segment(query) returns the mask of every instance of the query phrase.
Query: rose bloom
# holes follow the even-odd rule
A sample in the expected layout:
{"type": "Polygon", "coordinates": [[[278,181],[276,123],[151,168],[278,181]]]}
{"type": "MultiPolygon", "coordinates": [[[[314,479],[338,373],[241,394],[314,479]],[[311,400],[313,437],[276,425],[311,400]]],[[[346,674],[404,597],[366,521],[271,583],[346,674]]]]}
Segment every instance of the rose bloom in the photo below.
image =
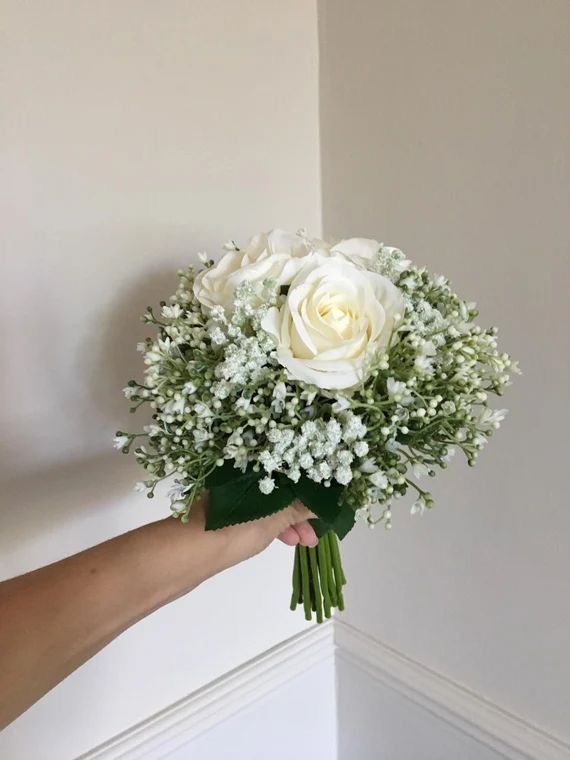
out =
{"type": "MultiPolygon", "coordinates": [[[[220,305],[229,311],[233,306],[235,290],[244,281],[261,284],[264,280],[272,279],[279,285],[288,285],[303,263],[304,257],[308,255],[311,249],[306,240],[299,235],[273,229],[270,233],[255,235],[243,249],[230,251],[214,266],[201,272],[196,278],[194,285],[194,292],[200,303],[208,307],[220,305]]],[[[325,244],[320,241],[313,241],[326,252],[325,244]]]]}
{"type": "Polygon", "coordinates": [[[306,258],[292,280],[283,307],[270,309],[264,318],[262,326],[276,341],[278,361],[285,367],[290,378],[303,381],[327,390],[352,388],[363,381],[367,358],[388,345],[395,326],[404,313],[404,302],[401,292],[390,280],[379,274],[361,269],[354,263],[343,256],[326,256],[316,253],[306,258]]]}
{"type": "Polygon", "coordinates": [[[404,258],[401,249],[390,246],[386,246],[373,239],[361,238],[353,238],[342,240],[331,247],[330,256],[341,256],[348,259],[359,266],[365,268],[369,267],[377,253],[381,250],[388,255],[396,252],[402,254],[402,258],[399,263],[399,267],[402,271],[411,264],[410,260],[404,258]]]}

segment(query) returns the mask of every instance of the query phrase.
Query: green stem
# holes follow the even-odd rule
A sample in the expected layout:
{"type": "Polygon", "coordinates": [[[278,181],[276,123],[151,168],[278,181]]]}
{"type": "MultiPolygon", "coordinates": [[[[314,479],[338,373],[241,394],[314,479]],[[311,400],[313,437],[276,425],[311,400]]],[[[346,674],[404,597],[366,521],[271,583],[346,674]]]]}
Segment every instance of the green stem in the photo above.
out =
{"type": "Polygon", "coordinates": [[[313,598],[315,607],[317,622],[322,624],[323,620],[323,612],[322,595],[319,580],[319,571],[317,557],[317,551],[315,547],[312,547],[308,549],[313,586],[313,598]]]}
{"type": "Polygon", "coordinates": [[[340,557],[340,553],[337,538],[335,532],[331,532],[327,535],[329,536],[329,540],[335,571],[338,566],[339,573],[341,580],[341,584],[345,585],[347,581],[345,576],[340,557]]]}
{"type": "Polygon", "coordinates": [[[329,541],[328,540],[328,532],[320,539],[323,543],[326,560],[327,573],[329,593],[332,607],[337,607],[337,597],[335,580],[333,574],[333,567],[329,541]]]}
{"type": "Polygon", "coordinates": [[[332,532],[327,534],[332,563],[334,570],[335,581],[337,601],[337,606],[340,611],[344,610],[344,601],[342,591],[342,586],[346,581],[341,564],[336,535],[332,532]]]}
{"type": "Polygon", "coordinates": [[[311,599],[309,575],[308,565],[307,550],[305,547],[299,546],[301,577],[301,581],[305,619],[309,621],[312,619],[311,608],[311,599]]]}
{"type": "Polygon", "coordinates": [[[317,555],[319,563],[319,568],[323,600],[324,612],[326,618],[331,618],[331,600],[329,590],[329,571],[323,537],[320,537],[317,547],[317,555]]]}
{"type": "Polygon", "coordinates": [[[317,547],[308,548],[298,545],[295,550],[292,583],[291,610],[296,609],[297,605],[302,603],[306,620],[312,620],[312,610],[316,613],[317,622],[322,623],[324,618],[330,618],[332,608],[337,607],[341,612],[344,608],[342,588],[346,581],[341,562],[337,536],[332,530],[320,537],[317,547]]]}
{"type": "Polygon", "coordinates": [[[299,601],[300,589],[300,568],[299,547],[295,546],[294,562],[292,584],[292,594],[290,608],[293,612],[295,610],[299,601]]]}

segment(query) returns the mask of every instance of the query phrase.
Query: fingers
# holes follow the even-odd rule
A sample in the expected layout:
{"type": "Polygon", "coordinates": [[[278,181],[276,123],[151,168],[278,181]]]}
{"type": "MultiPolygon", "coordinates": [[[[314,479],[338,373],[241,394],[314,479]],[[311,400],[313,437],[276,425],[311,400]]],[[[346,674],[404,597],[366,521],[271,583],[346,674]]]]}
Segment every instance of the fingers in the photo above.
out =
{"type": "Polygon", "coordinates": [[[294,526],[299,536],[299,543],[304,546],[311,547],[315,546],[318,542],[318,538],[313,528],[308,521],[304,521],[294,526]]]}
{"type": "Polygon", "coordinates": [[[316,545],[318,541],[317,536],[312,526],[306,521],[303,521],[289,527],[279,535],[279,539],[286,544],[290,546],[295,546],[300,543],[303,546],[311,547],[316,545]]]}
{"type": "Polygon", "coordinates": [[[294,526],[290,526],[279,535],[278,537],[281,541],[287,545],[291,546],[295,546],[299,543],[300,537],[294,526]]]}

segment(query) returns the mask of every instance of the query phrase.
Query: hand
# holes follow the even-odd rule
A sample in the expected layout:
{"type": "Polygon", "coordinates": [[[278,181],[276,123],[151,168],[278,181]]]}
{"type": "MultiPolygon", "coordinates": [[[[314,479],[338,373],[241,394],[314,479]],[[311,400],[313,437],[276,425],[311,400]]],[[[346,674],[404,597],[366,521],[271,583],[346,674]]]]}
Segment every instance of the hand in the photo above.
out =
{"type": "Polygon", "coordinates": [[[308,547],[312,547],[317,544],[318,538],[314,529],[307,518],[312,518],[316,516],[311,513],[299,502],[298,502],[287,509],[292,510],[298,509],[298,513],[292,512],[291,517],[296,519],[300,517],[303,518],[298,522],[292,524],[280,533],[278,537],[282,542],[290,546],[295,546],[298,544],[308,547]]]}
{"type": "MultiPolygon", "coordinates": [[[[296,501],[287,508],[270,516],[253,521],[219,529],[209,534],[213,537],[226,539],[224,555],[228,558],[224,565],[229,566],[255,555],[265,549],[274,539],[278,538],[284,543],[290,546],[300,544],[304,546],[316,546],[318,538],[312,526],[308,521],[315,516],[301,503],[296,501]]],[[[190,524],[204,529],[207,506],[208,496],[205,494],[193,503],[190,515],[190,524]]]]}

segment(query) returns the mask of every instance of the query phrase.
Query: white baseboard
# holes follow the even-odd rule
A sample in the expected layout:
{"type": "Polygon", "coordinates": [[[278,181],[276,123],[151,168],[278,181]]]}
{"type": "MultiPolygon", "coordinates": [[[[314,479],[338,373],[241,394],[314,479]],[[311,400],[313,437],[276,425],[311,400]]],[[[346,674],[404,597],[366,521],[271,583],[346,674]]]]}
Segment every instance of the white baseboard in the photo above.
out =
{"type": "Polygon", "coordinates": [[[570,756],[570,745],[507,711],[449,679],[431,670],[337,618],[335,622],[335,634],[336,656],[363,670],[368,674],[427,710],[435,716],[511,760],[568,760],[570,756]]]}
{"type": "Polygon", "coordinates": [[[331,621],[311,628],[283,642],[156,714],[148,719],[81,756],[80,760],[137,760],[144,758],[159,758],[190,742],[202,733],[222,722],[304,673],[312,666],[334,656],[333,625],[331,621]]]}
{"type": "Polygon", "coordinates": [[[190,742],[205,731],[221,724],[241,710],[262,699],[307,671],[311,666],[335,657],[364,672],[433,715],[434,722],[443,721],[467,736],[511,760],[569,760],[570,746],[562,740],[510,713],[493,703],[336,618],[320,626],[315,626],[280,644],[84,755],[79,760],[133,760],[161,758],[190,742]]]}

